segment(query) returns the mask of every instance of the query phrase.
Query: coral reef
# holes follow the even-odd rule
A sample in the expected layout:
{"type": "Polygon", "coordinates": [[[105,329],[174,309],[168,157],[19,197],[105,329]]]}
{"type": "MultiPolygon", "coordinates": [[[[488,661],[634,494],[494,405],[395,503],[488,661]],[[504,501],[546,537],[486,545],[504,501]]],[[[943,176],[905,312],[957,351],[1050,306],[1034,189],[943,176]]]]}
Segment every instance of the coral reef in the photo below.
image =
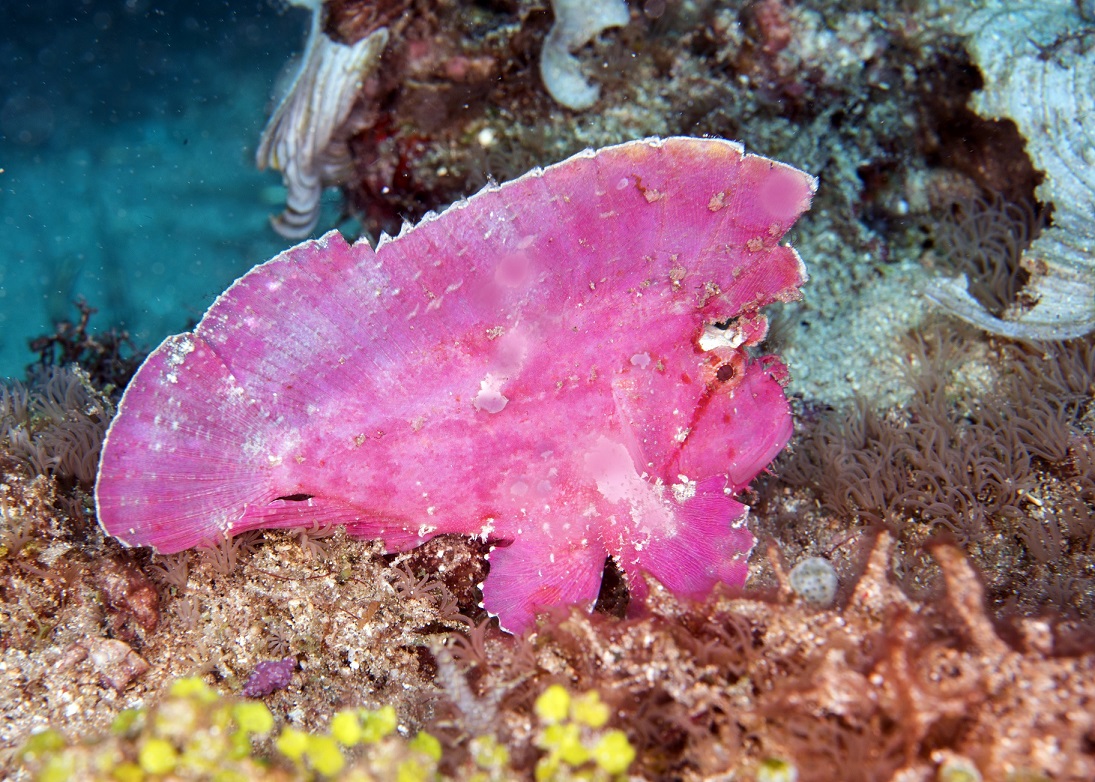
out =
{"type": "MultiPolygon", "coordinates": [[[[391,705],[375,710],[345,709],[332,716],[328,733],[309,733],[286,726],[276,736],[271,754],[266,740],[274,734],[277,721],[266,706],[222,697],[198,678],[185,678],[172,683],[166,699],[152,708],[120,712],[111,727],[111,736],[70,745],[59,731],[47,730],[34,735],[20,751],[20,757],[36,770],[39,782],[160,779],[164,777],[231,782],[250,780],[310,780],[319,777],[346,780],[392,780],[422,782],[442,778],[437,768],[444,763],[442,744],[427,731],[406,740],[397,735],[398,717],[391,705]]],[[[596,782],[621,779],[636,756],[623,730],[603,730],[610,712],[594,690],[574,697],[560,685],[551,685],[537,699],[534,707],[540,726],[533,741],[545,754],[536,765],[535,778],[542,782],[586,779],[596,782]]],[[[460,768],[443,776],[484,782],[513,778],[508,749],[487,733],[469,741],[470,755],[460,768]]]]}
{"type": "Polygon", "coordinates": [[[56,322],[53,333],[36,338],[30,342],[30,349],[39,356],[37,364],[43,369],[34,370],[34,374],[46,374],[48,367],[71,368],[76,363],[95,386],[108,395],[117,394],[125,387],[144,359],[144,355],[133,343],[127,331],[112,329],[96,332],[89,330],[90,321],[97,311],[82,300],[75,303],[79,316],[75,321],[61,319],[56,322]]]}
{"type": "MultiPolygon", "coordinates": [[[[787,309],[793,324],[787,350],[798,366],[791,383],[807,395],[837,402],[860,391],[897,393],[901,377],[886,374],[887,360],[901,334],[923,317],[924,301],[906,294],[932,277],[931,226],[942,217],[930,194],[943,173],[992,174],[981,186],[1020,189],[1034,177],[1017,136],[1006,146],[992,123],[977,120],[964,105],[978,83],[958,36],[947,30],[944,11],[885,1],[851,12],[837,1],[720,3],[710,0],[682,3],[647,2],[635,8],[627,26],[601,36],[579,54],[601,88],[597,112],[562,112],[544,88],[537,66],[552,20],[545,3],[523,1],[497,4],[422,3],[392,38],[383,65],[363,90],[374,113],[350,142],[356,173],[343,189],[347,211],[358,218],[365,235],[396,234],[404,222],[445,207],[492,180],[503,181],[581,150],[652,135],[707,135],[744,141],[749,148],[816,174],[824,183],[809,220],[796,226],[797,244],[813,260],[810,298],[787,309]]],[[[370,4],[346,0],[328,6],[331,22],[349,42],[364,32],[354,21],[370,4]]]]}
{"type": "Polygon", "coordinates": [[[79,482],[87,490],[94,481],[106,430],[115,412],[112,399],[94,386],[87,372],[74,364],[63,368],[43,365],[34,368],[27,383],[16,382],[0,385],[0,439],[6,455],[35,474],[52,474],[64,480],[79,482]]]}
{"type": "MultiPolygon", "coordinates": [[[[84,713],[20,743],[19,762],[37,768],[141,767],[147,773],[185,764],[196,779],[212,778],[202,767],[222,756],[225,770],[261,762],[270,778],[306,778],[308,767],[351,780],[354,767],[391,779],[398,764],[418,760],[422,779],[522,778],[563,779],[586,766],[639,779],[706,779],[722,774],[761,779],[778,766],[804,780],[934,779],[942,768],[964,764],[988,779],[1088,780],[1095,771],[1091,745],[1095,724],[1084,704],[1094,696],[1095,655],[1073,649],[1051,621],[1024,619],[1007,635],[996,629],[985,610],[980,578],[955,546],[937,545],[932,550],[946,586],[926,601],[912,601],[889,576],[893,541],[884,533],[874,542],[862,573],[849,579],[835,608],[819,609],[795,596],[774,545],[767,550],[776,588],[768,597],[715,596],[702,603],[683,603],[652,581],[649,616],[627,621],[576,612],[543,617],[534,635],[510,639],[482,626],[469,631],[463,648],[477,650],[454,661],[459,638],[438,626],[437,601],[418,594],[397,600],[357,580],[376,566],[358,567],[348,591],[372,590],[383,604],[354,622],[334,621],[308,605],[329,590],[324,579],[295,579],[262,599],[272,564],[287,555],[293,569],[305,563],[281,533],[269,533],[246,567],[249,573],[213,586],[206,570],[189,585],[198,593],[221,592],[209,615],[232,611],[256,619],[290,594],[295,622],[320,621],[326,635],[301,642],[302,680],[258,703],[219,696],[198,678],[167,685],[154,706],[95,702],[91,709],[105,720],[97,730],[84,713]],[[172,730],[187,726],[186,737],[217,727],[216,741],[190,743],[172,730]],[[105,740],[74,742],[65,736],[105,736],[105,740]],[[370,659],[368,649],[389,649],[384,659],[370,659]]],[[[207,667],[219,690],[240,688],[240,679],[223,678],[261,637],[252,631],[236,642],[231,629],[207,667]]],[[[180,668],[162,631],[146,640],[154,669],[130,686],[133,694],[180,668]]],[[[341,539],[336,557],[351,556],[362,544],[341,539]]],[[[40,712],[38,724],[63,713],[55,705],[40,712]]]]}
{"type": "Polygon", "coordinates": [[[611,624],[574,615],[542,630],[535,643],[559,674],[580,682],[597,679],[609,704],[631,715],[630,731],[638,752],[636,770],[646,778],[708,779],[720,774],[748,777],[771,758],[797,769],[799,780],[861,780],[934,779],[939,768],[953,756],[968,758],[986,779],[1018,779],[1020,774],[1079,780],[1092,774],[1095,761],[1088,744],[1095,724],[1082,705],[1090,695],[1092,654],[1076,656],[1055,647],[1052,626],[1038,619],[1023,624],[1018,649],[1003,641],[983,609],[981,579],[954,547],[938,546],[932,552],[944,575],[945,593],[921,604],[910,600],[888,576],[892,542],[885,533],[875,542],[864,572],[849,585],[839,608],[820,611],[794,598],[774,549],[768,553],[776,572],[777,593],[769,600],[723,598],[701,606],[682,606],[662,590],[654,616],[636,624],[611,624]]]}
{"type": "Polygon", "coordinates": [[[376,711],[344,710],[333,716],[329,734],[311,734],[284,726],[273,743],[279,763],[272,766],[259,749],[275,729],[275,719],[266,705],[223,698],[198,678],[183,678],[171,684],[166,698],[151,709],[132,709],[121,712],[111,726],[110,734],[93,743],[88,741],[69,746],[62,735],[50,729],[37,734],[22,748],[20,756],[37,771],[37,778],[43,782],[70,780],[139,780],[173,778],[227,781],[313,779],[317,773],[326,778],[375,779],[430,780],[441,750],[428,734],[421,733],[410,742],[391,738],[396,726],[396,715],[390,706],[376,711]],[[343,751],[359,746],[370,748],[365,757],[348,768],[343,751]]]}
{"type": "MultiPolygon", "coordinates": [[[[750,506],[747,535],[757,537],[745,593],[721,590],[696,603],[657,583],[631,579],[611,560],[598,570],[594,612],[550,610],[522,635],[506,635],[480,606],[490,543],[446,534],[399,554],[350,536],[330,518],[301,518],[298,528],[211,536],[205,549],[172,555],[125,549],[94,524],[87,489],[97,440],[65,432],[100,433],[132,368],[119,338],[88,337],[86,316],[38,342],[48,368],[4,389],[0,495],[0,776],[19,781],[110,772],[121,778],[202,775],[214,755],[221,774],[276,778],[573,778],[817,780],[1089,780],[1095,777],[1095,652],[1095,344],[1091,339],[1021,344],[925,317],[919,287],[938,274],[967,274],[974,320],[998,316],[1011,328],[1056,302],[1061,322],[1085,323],[1090,256],[1072,255],[1089,227],[1073,222],[1090,205],[1086,159],[1064,141],[1088,130],[1087,96],[1066,81],[1085,78],[1091,51],[1091,3],[1012,1],[979,6],[960,35],[951,4],[874,0],[853,9],[835,0],[634,2],[628,22],[577,52],[599,88],[598,112],[560,111],[537,68],[554,18],[545,0],[486,2],[329,0],[321,34],[347,49],[388,28],[383,61],[355,86],[354,109],[335,135],[348,151],[343,191],[365,234],[389,233],[480,188],[579,151],[655,134],[729,137],[819,175],[823,184],[793,241],[812,266],[807,300],[782,306],[762,350],[778,345],[793,375],[787,389],[798,432],[787,455],[738,499],[750,506]],[[170,714],[188,715],[211,755],[170,733],[170,714]],[[1030,77],[1029,92],[1058,99],[1015,105],[1016,72],[1030,77]],[[991,37],[1017,19],[1026,20],[1020,39],[1002,46],[991,37]],[[243,700],[252,677],[272,671],[258,699],[243,700]],[[1042,135],[1029,111],[1052,109],[1042,135]]],[[[512,413],[519,396],[476,382],[468,393],[485,417],[512,413]]],[[[410,391],[446,383],[446,355],[429,354],[432,369],[410,391]]],[[[303,492],[282,495],[285,505],[309,503],[303,492]]]]}
{"type": "MultiPolygon", "coordinates": [[[[576,759],[584,768],[607,730],[620,730],[635,754],[627,773],[641,779],[699,779],[729,772],[747,778],[794,771],[801,780],[931,779],[945,768],[973,768],[986,779],[1090,779],[1094,728],[1083,704],[1093,696],[1089,601],[1050,603],[1055,576],[1084,571],[1090,541],[1076,536],[1093,503],[1090,390],[1095,379],[1095,352],[1089,340],[1055,347],[1051,354],[959,334],[909,344],[910,365],[934,379],[911,379],[924,388],[947,389],[932,404],[965,412],[946,427],[972,427],[987,406],[1016,423],[1018,456],[1027,450],[1037,485],[1023,485],[1022,517],[991,518],[991,540],[964,546],[984,566],[984,580],[952,543],[930,548],[936,565],[916,569],[932,578],[912,578],[914,530],[930,526],[914,512],[875,543],[864,573],[851,521],[873,506],[854,503],[845,517],[815,508],[811,497],[772,477],[758,492],[753,528],[782,542],[751,562],[751,581],[761,596],[716,595],[702,603],[683,602],[651,582],[646,617],[622,621],[603,614],[625,609],[605,590],[597,613],[547,614],[529,635],[507,639],[478,609],[474,584],[483,579],[482,543],[443,536],[405,554],[381,556],[379,546],[314,526],[306,536],[270,530],[216,562],[211,557],[165,558],[124,550],[87,521],[55,507],[63,480],[5,461],[0,644],[0,763],[13,779],[29,779],[29,768],[76,768],[105,752],[114,762],[141,765],[143,747],[156,736],[156,720],[135,721],[126,710],[171,709],[173,679],[196,676],[221,693],[242,693],[253,670],[272,654],[296,661],[288,686],[263,697],[275,727],[232,763],[281,758],[268,773],[303,774],[308,770],[419,759],[426,772],[452,778],[532,776],[544,762],[561,774],[576,759]],[[405,737],[361,751],[333,742],[352,716],[388,710],[406,738],[424,731],[438,740],[441,754],[421,759],[405,737]],[[829,554],[840,581],[831,609],[798,597],[782,561],[803,551],[829,554]],[[573,696],[594,691],[609,713],[604,729],[589,727],[574,714],[548,735],[536,700],[559,684],[573,696]],[[1022,546],[1046,546],[1046,559],[1030,571],[1022,560],[985,558],[993,544],[1009,552],[1007,521],[1029,525],[1022,546]],[[1067,428],[1030,427],[1050,390],[1067,428]],[[273,740],[284,735],[302,770],[273,740]],[[987,405],[957,392],[977,388],[987,405]]],[[[189,750],[153,743],[143,763],[176,762],[189,750]]]]}
{"type": "Polygon", "coordinates": [[[1007,202],[1000,193],[987,194],[959,191],[942,208],[942,219],[935,225],[933,240],[945,263],[949,262],[966,277],[969,294],[988,312],[998,318],[1019,304],[1019,296],[1030,276],[1021,263],[1022,257],[1044,226],[1046,212],[1028,201],[1019,203],[1007,202]]]}
{"type": "Polygon", "coordinates": [[[1095,473],[1091,391],[1095,384],[1095,341],[1087,339],[1027,348],[1012,344],[988,345],[944,323],[907,341],[908,364],[914,395],[906,405],[880,413],[866,400],[845,411],[800,410],[802,429],[790,455],[774,469],[781,479],[762,486],[759,514],[762,527],[786,542],[796,537],[819,539],[818,529],[828,526],[825,513],[869,527],[885,526],[900,540],[902,584],[914,594],[928,594],[935,570],[921,550],[926,541],[943,534],[956,540],[985,574],[992,609],[1002,615],[1052,610],[1090,625],[1095,616],[1095,582],[1090,575],[1095,558],[1095,473]],[[781,509],[780,493],[786,484],[812,487],[823,511],[803,519],[800,504],[781,509]],[[995,367],[987,377],[979,364],[995,367]]]}

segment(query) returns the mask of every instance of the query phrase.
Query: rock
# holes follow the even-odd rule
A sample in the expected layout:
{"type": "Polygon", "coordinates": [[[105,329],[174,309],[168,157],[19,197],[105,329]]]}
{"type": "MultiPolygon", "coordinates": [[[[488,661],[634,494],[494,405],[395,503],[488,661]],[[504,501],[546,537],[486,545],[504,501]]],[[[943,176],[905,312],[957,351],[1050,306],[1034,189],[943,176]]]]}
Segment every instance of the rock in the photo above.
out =
{"type": "Polygon", "coordinates": [[[102,683],[121,693],[137,678],[145,673],[150,667],[148,663],[123,641],[112,639],[96,638],[88,640],[85,644],[88,650],[90,660],[100,676],[102,683]]]}

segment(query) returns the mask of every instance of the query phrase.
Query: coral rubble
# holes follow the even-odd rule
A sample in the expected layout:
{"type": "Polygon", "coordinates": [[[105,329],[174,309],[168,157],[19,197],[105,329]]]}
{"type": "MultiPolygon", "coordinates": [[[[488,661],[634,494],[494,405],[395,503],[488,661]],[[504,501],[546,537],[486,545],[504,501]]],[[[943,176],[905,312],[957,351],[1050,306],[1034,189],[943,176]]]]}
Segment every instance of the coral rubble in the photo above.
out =
{"type": "MultiPolygon", "coordinates": [[[[823,610],[795,596],[774,545],[767,550],[778,588],[768,597],[716,595],[701,603],[683,602],[652,581],[649,616],[625,621],[577,612],[546,615],[527,638],[508,638],[485,626],[452,633],[462,623],[437,613],[446,586],[422,583],[399,599],[394,592],[358,580],[385,572],[361,557],[363,544],[339,538],[334,562],[358,561],[345,593],[377,596],[333,617],[328,576],[293,551],[283,533],[267,533],[268,539],[232,577],[215,584],[204,567],[191,580],[190,589],[204,604],[199,628],[187,630],[176,610],[184,598],[172,596],[167,626],[143,640],[150,671],[132,681],[127,695],[91,700],[103,685],[75,672],[94,671],[87,659],[66,654],[64,667],[39,670],[32,692],[51,680],[70,681],[48,697],[32,722],[25,711],[9,724],[18,731],[19,763],[40,767],[56,757],[81,769],[92,763],[141,763],[144,753],[174,748],[163,762],[199,764],[200,756],[161,720],[140,718],[140,711],[179,713],[178,698],[209,698],[192,728],[204,732],[215,709],[228,708],[232,725],[254,724],[262,732],[225,756],[226,768],[258,762],[278,779],[307,778],[308,770],[371,767],[385,779],[418,749],[430,748],[425,779],[471,779],[490,761],[502,778],[564,779],[588,760],[642,779],[758,778],[773,765],[793,770],[802,781],[935,779],[942,768],[964,763],[987,779],[1087,780],[1095,771],[1095,722],[1085,705],[1095,694],[1095,653],[1067,648],[1046,619],[1024,619],[1008,636],[997,630],[985,609],[980,578],[956,547],[933,547],[946,588],[929,600],[913,601],[889,575],[893,541],[885,533],[873,544],[863,572],[849,581],[837,606],[823,610]],[[261,618],[267,611],[287,617],[297,630],[293,645],[302,664],[299,680],[252,707],[216,694],[198,680],[168,681],[187,672],[214,682],[214,690],[239,692],[247,660],[261,655],[261,618]],[[170,633],[207,638],[193,661],[171,657],[170,633]],[[432,738],[372,747],[386,735],[369,726],[381,719],[404,736],[426,733],[432,738]],[[29,725],[60,728],[25,742],[29,725]],[[61,706],[75,695],[86,707],[77,715],[61,706]]],[[[10,648],[0,675],[7,710],[28,697],[10,686],[15,656],[10,648]]],[[[195,779],[211,778],[194,765],[195,779]]]]}
{"type": "Polygon", "coordinates": [[[542,667],[552,666],[557,676],[580,683],[598,681],[613,707],[631,715],[631,735],[639,750],[639,772],[647,778],[710,779],[721,775],[750,777],[766,759],[776,759],[797,769],[800,780],[931,780],[950,757],[967,757],[986,779],[1019,779],[1021,774],[1079,781],[1095,773],[1095,757],[1089,748],[1095,721],[1084,705],[1091,696],[1095,653],[1077,655],[1055,648],[1052,625],[1038,619],[1022,623],[1018,648],[1002,640],[985,611],[980,578],[957,548],[939,545],[932,552],[944,574],[945,594],[924,602],[911,601],[889,577],[893,541],[884,533],[875,543],[864,572],[849,585],[842,606],[822,611],[794,597],[774,547],[769,553],[777,573],[778,594],[769,600],[723,598],[700,606],[683,606],[661,589],[651,618],[632,624],[612,625],[577,616],[544,627],[536,642],[542,667]]]}

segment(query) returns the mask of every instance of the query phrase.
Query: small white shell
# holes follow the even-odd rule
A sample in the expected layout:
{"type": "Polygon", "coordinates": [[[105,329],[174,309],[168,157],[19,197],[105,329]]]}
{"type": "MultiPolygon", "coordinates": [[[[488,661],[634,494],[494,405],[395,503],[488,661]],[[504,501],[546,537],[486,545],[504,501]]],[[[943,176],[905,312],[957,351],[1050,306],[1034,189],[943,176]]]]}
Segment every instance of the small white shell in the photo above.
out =
{"type": "Polygon", "coordinates": [[[820,557],[808,557],[797,564],[789,573],[789,583],[794,592],[809,604],[820,607],[828,607],[833,603],[839,583],[835,568],[828,560],[820,557]]]}

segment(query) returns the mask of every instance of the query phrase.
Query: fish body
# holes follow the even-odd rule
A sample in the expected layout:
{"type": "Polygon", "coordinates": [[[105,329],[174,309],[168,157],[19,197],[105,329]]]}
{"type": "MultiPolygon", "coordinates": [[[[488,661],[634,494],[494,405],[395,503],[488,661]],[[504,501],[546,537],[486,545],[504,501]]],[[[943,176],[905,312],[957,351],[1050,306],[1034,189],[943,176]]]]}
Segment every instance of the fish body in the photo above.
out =
{"type": "Polygon", "coordinates": [[[719,140],[674,138],[632,142],[587,153],[477,194],[371,248],[364,240],[349,246],[335,231],[287,251],[241,278],[213,304],[193,332],[171,337],[150,355],[126,391],[104,448],[96,490],[100,524],[124,543],[170,553],[254,529],[342,523],[355,536],[382,539],[389,550],[406,550],[442,533],[477,535],[493,543],[483,605],[513,632],[529,627],[538,609],[559,604],[593,605],[607,557],[616,558],[638,599],[646,587],[639,573],[651,573],[679,595],[702,596],[717,582],[741,585],[753,539],[744,524],[745,506],[733,498],[787,443],[792,429],[781,362],[749,351],[766,333],[763,305],[797,298],[806,273],[797,253],[778,240],[808,205],[817,181],[797,170],[744,152],[739,145],[719,140]]]}

